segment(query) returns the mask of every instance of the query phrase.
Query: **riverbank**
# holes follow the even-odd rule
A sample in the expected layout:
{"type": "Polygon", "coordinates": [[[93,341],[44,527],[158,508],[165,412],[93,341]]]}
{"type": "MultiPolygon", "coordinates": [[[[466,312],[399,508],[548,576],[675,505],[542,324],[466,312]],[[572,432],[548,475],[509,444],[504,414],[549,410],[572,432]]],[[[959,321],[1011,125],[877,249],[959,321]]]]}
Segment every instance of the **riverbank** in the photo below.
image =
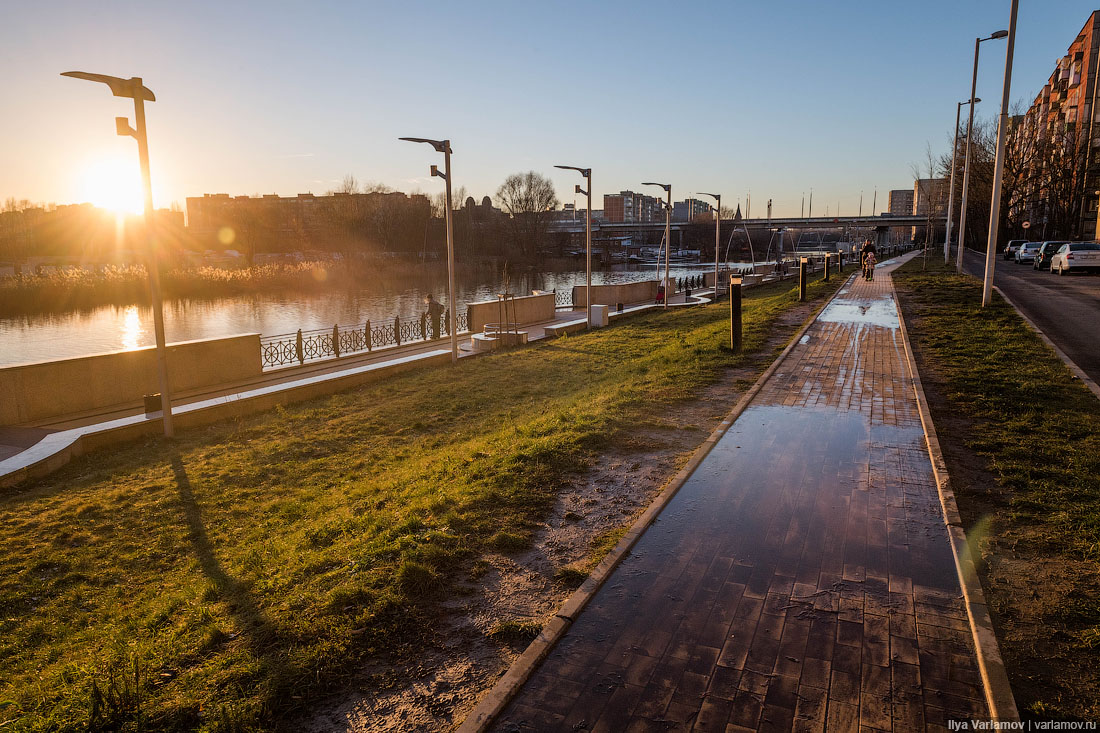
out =
{"type": "MultiPolygon", "coordinates": [[[[669,416],[728,374],[775,352],[770,342],[786,314],[800,307],[790,282],[745,291],[745,355],[726,350],[728,307],[723,304],[648,315],[624,324],[438,370],[426,370],[246,420],[183,433],[172,445],[151,441],[75,463],[0,500],[0,527],[7,552],[0,560],[0,651],[8,662],[0,680],[0,720],[17,720],[14,730],[49,730],[126,725],[154,729],[236,730],[276,721],[314,706],[318,695],[351,684],[376,688],[398,683],[394,674],[439,645],[446,605],[479,584],[494,562],[527,550],[563,493],[602,454],[618,451],[645,460],[645,445],[638,433],[676,428],[669,416]]],[[[582,555],[598,555],[617,530],[611,525],[581,543],[582,555]]],[[[504,649],[511,632],[527,628],[515,620],[482,630],[504,649]]],[[[564,584],[583,575],[583,558],[551,570],[564,584]]],[[[616,494],[608,491],[580,511],[607,511],[616,494]]],[[[810,294],[819,299],[840,284],[813,282],[810,294]]]]}
{"type": "Polygon", "coordinates": [[[1038,719],[1100,719],[1100,474],[1100,403],[998,295],[987,309],[981,309],[981,280],[959,275],[932,257],[924,273],[919,259],[894,272],[894,279],[966,531],[978,551],[975,556],[1009,676],[1022,716],[1038,719]]]}
{"type": "MultiPolygon", "coordinates": [[[[209,266],[167,269],[161,276],[162,295],[166,299],[213,299],[265,293],[318,293],[339,290],[351,291],[383,282],[416,282],[423,274],[418,265],[401,262],[362,263],[331,260],[269,264],[250,267],[226,268],[209,266]]],[[[77,268],[60,269],[50,268],[38,274],[0,277],[0,317],[46,313],[59,313],[108,305],[146,305],[150,302],[146,269],[141,265],[104,266],[96,271],[77,268]]],[[[481,265],[466,265],[461,271],[477,273],[494,269],[492,262],[481,265]]]]}

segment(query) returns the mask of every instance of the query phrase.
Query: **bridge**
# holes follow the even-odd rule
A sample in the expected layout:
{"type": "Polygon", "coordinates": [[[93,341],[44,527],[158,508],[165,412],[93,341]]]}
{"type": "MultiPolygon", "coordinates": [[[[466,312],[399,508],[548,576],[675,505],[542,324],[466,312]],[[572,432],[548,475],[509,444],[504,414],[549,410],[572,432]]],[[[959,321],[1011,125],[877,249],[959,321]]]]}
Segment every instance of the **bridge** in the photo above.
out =
{"type": "MultiPolygon", "coordinates": [[[[929,220],[926,215],[890,215],[877,216],[807,217],[756,219],[741,219],[735,226],[751,229],[817,229],[872,228],[881,232],[893,227],[927,226],[929,220]]],[[[598,231],[605,236],[624,235],[629,233],[664,232],[665,222],[630,222],[616,223],[593,220],[593,232],[598,231]]],[[[550,232],[585,233],[585,222],[582,217],[574,221],[555,221],[550,223],[550,232]]],[[[699,222],[672,221],[671,231],[680,231],[699,224],[699,222]]],[[[933,226],[943,225],[947,219],[944,215],[931,217],[933,226]]],[[[722,228],[734,224],[735,219],[722,219],[722,228]]],[[[714,222],[701,222],[711,227],[714,222]]]]}

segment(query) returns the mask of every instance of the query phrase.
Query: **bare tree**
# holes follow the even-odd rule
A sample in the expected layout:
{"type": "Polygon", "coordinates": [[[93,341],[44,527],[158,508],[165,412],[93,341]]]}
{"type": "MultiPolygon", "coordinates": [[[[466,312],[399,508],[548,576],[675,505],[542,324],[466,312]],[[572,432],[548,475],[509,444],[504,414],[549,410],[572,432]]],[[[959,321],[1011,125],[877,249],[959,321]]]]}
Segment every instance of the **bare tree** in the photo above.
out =
{"type": "Polygon", "coordinates": [[[521,254],[530,259],[538,255],[551,217],[550,213],[556,209],[559,204],[552,182],[547,178],[533,171],[509,175],[496,193],[496,200],[504,211],[508,214],[513,241],[520,249],[521,254]]]}

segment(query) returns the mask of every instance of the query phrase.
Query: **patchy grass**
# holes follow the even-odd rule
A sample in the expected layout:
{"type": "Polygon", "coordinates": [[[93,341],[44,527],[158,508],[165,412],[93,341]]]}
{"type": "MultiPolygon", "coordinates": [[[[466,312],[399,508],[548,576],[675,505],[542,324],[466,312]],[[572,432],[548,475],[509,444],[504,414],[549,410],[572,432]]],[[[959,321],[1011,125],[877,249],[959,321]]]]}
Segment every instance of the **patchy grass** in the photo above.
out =
{"type": "Polygon", "coordinates": [[[983,311],[980,281],[943,268],[942,262],[930,262],[926,273],[916,259],[893,273],[953,478],[961,510],[984,557],[983,580],[1021,712],[1037,717],[1100,718],[1100,502],[1100,403],[999,296],[983,311]]]}
{"type": "MultiPolygon", "coordinates": [[[[420,370],[341,394],[202,429],[186,431],[170,444],[152,440],[85,457],[52,475],[0,496],[0,717],[4,731],[273,729],[319,694],[347,683],[367,659],[407,661],[435,637],[438,602],[450,593],[456,570],[477,566],[486,551],[520,549],[552,507],[559,486],[605,446],[678,401],[685,400],[764,348],[779,316],[796,303],[796,289],[786,283],[747,290],[744,304],[745,356],[728,353],[728,305],[655,312],[609,328],[459,363],[451,368],[420,370]]],[[[841,283],[812,284],[813,298],[823,298],[841,283]]],[[[617,536],[597,541],[594,552],[606,552],[617,536]]]]}

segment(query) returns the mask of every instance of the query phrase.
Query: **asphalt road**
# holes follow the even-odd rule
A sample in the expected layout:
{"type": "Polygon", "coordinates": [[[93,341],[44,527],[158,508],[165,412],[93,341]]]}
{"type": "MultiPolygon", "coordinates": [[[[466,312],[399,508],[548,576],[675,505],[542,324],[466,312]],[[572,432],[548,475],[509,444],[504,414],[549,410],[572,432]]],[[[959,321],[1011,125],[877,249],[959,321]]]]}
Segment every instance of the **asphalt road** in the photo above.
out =
{"type": "MultiPolygon", "coordinates": [[[[1061,276],[1045,271],[1033,270],[1030,263],[1019,265],[1010,260],[997,259],[993,281],[1034,323],[1094,381],[1100,382],[1100,275],[1091,273],[1061,276]]],[[[969,273],[982,278],[984,270],[984,253],[967,250],[964,259],[964,269],[969,273]]]]}

